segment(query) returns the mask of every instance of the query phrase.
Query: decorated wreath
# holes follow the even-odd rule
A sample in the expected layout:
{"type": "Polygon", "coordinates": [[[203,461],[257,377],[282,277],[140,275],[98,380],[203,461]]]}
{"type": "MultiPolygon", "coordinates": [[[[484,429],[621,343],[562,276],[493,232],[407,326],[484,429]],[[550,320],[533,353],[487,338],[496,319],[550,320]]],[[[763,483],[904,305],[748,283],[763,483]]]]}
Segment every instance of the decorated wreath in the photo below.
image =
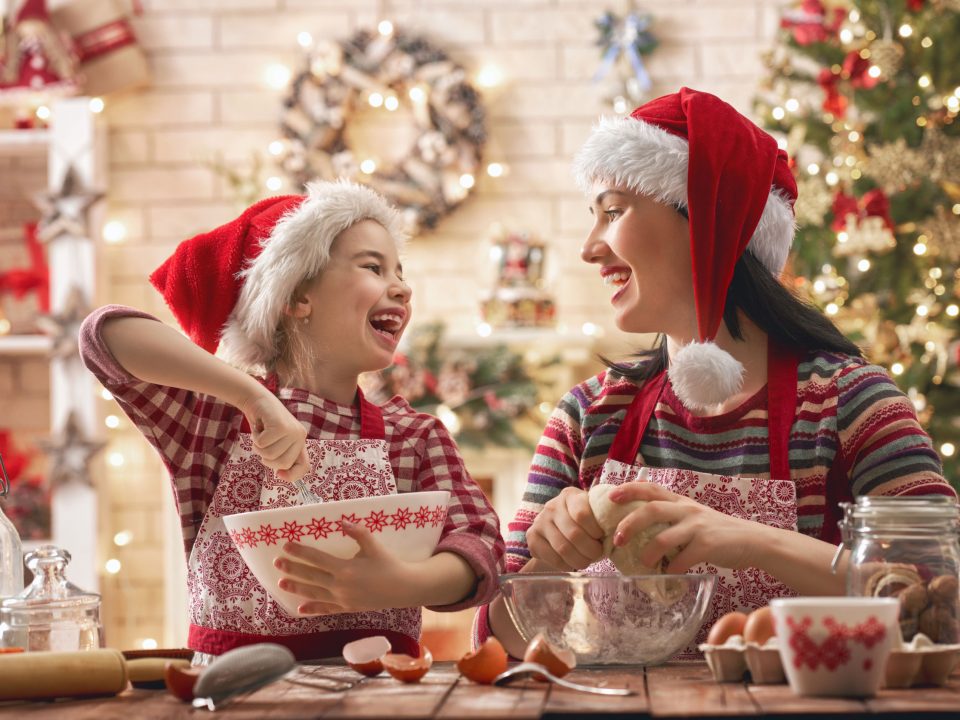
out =
{"type": "Polygon", "coordinates": [[[478,92],[467,82],[466,70],[420,36],[382,27],[379,31],[360,30],[345,42],[321,42],[308,51],[306,66],[294,79],[283,109],[282,130],[288,142],[280,163],[287,174],[300,185],[316,177],[328,179],[346,177],[372,186],[403,210],[410,229],[430,228],[462,202],[475,182],[486,137],[485,116],[478,92]],[[350,146],[349,127],[354,110],[362,103],[391,113],[403,104],[410,109],[418,133],[407,154],[394,164],[383,167],[370,158],[358,158],[350,146]]]}

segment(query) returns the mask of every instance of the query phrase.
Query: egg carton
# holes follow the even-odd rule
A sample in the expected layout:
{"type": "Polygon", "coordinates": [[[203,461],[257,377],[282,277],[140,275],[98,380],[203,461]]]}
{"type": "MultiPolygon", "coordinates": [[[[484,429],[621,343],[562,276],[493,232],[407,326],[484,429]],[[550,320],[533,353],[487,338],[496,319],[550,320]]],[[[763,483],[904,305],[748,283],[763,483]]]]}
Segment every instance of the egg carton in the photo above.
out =
{"type": "Polygon", "coordinates": [[[891,651],[885,670],[885,687],[890,688],[908,688],[921,685],[943,686],[960,659],[960,644],[935,644],[923,634],[917,634],[911,641],[891,651]]]}
{"type": "Polygon", "coordinates": [[[753,683],[758,684],[783,684],[786,680],[776,638],[772,638],[762,645],[754,642],[744,642],[741,635],[733,635],[723,645],[699,644],[698,649],[704,653],[706,662],[716,682],[741,682],[748,672],[753,683]]]}

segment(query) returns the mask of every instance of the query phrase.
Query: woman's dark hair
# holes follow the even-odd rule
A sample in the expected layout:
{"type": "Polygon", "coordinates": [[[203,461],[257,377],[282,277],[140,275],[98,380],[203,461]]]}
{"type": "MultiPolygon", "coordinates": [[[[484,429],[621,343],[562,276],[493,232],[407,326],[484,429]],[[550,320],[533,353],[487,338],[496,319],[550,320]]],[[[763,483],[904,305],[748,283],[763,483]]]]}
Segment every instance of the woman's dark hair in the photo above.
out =
{"type": "MultiPolygon", "coordinates": [[[[726,298],[723,319],[730,333],[735,339],[743,340],[737,311],[741,311],[770,337],[787,347],[799,350],[825,350],[862,358],[862,351],[851,341],[818,309],[793,295],[748,249],[737,262],[726,298]]],[[[618,363],[601,356],[601,361],[617,374],[635,382],[641,382],[655,376],[668,367],[668,359],[666,337],[659,335],[652,349],[638,351],[633,356],[637,363],[618,363]]]]}

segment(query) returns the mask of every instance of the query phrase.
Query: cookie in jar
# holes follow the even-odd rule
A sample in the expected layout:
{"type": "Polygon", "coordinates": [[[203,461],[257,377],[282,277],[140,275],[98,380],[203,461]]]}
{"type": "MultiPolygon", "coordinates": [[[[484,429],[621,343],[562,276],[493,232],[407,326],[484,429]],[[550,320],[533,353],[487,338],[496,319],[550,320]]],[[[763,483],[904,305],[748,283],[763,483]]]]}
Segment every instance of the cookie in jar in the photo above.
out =
{"type": "Polygon", "coordinates": [[[958,541],[958,522],[960,507],[953,498],[944,496],[912,497],[865,497],[843,505],[845,515],[840,524],[845,546],[850,552],[847,574],[847,594],[856,596],[895,597],[900,601],[900,629],[904,643],[921,634],[937,644],[960,643],[960,545],[958,541]]]}

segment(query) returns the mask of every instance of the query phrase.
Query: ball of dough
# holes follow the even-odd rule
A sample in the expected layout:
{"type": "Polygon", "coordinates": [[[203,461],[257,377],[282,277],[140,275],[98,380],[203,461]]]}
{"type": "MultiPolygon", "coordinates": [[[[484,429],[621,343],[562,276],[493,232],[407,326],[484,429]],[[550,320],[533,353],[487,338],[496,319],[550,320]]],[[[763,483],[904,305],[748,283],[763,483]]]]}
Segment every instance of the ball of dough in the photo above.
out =
{"type": "Polygon", "coordinates": [[[622,520],[633,511],[644,506],[647,501],[639,500],[623,503],[615,503],[608,498],[610,493],[617,485],[599,484],[590,488],[588,495],[590,507],[598,523],[605,534],[603,543],[604,555],[610,558],[617,570],[625,575],[639,575],[662,574],[670,560],[677,553],[673,551],[663,558],[657,567],[650,567],[643,564],[640,557],[645,545],[656,535],[670,526],[664,523],[657,523],[634,535],[626,545],[618,547],[613,546],[613,538],[617,527],[622,520]]]}

